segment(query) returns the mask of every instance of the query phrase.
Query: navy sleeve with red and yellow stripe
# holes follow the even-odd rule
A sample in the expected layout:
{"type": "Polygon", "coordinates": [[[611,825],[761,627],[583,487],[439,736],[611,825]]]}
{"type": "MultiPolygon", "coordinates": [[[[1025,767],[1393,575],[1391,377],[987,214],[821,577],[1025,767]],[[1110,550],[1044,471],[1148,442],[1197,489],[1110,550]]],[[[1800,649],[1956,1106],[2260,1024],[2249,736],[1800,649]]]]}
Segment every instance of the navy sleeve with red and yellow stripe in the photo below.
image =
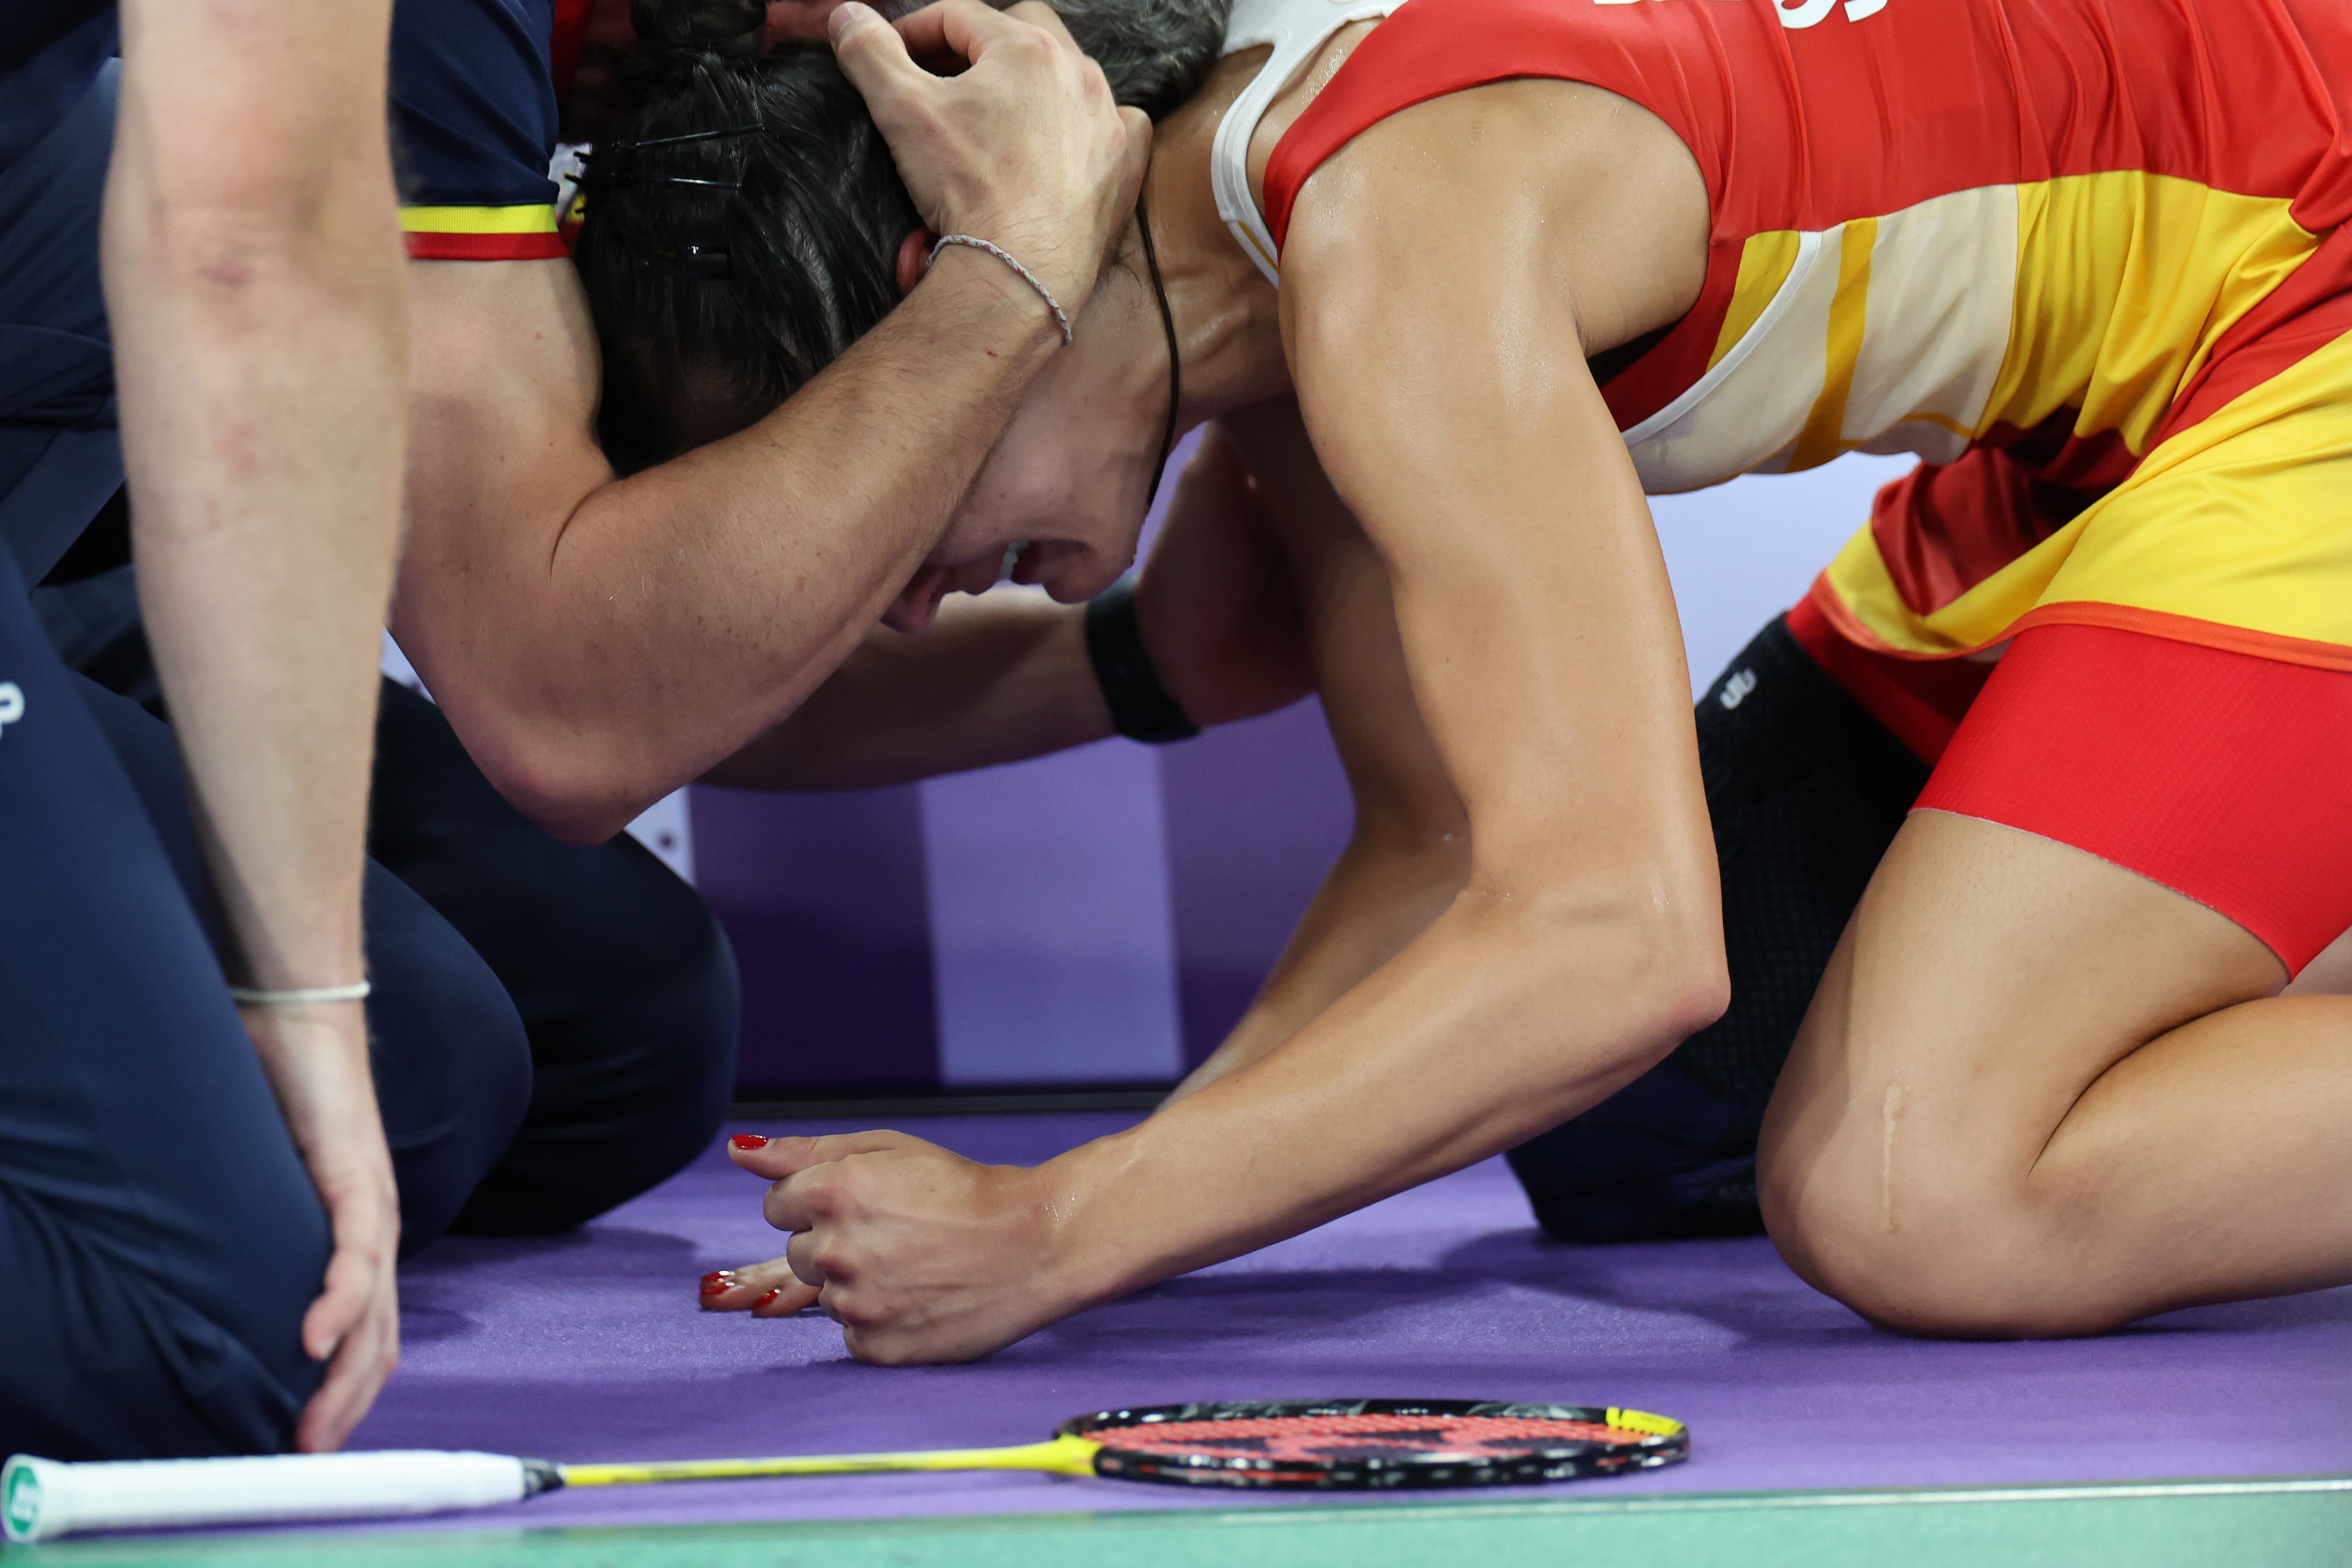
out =
{"type": "Polygon", "coordinates": [[[550,60],[558,0],[396,0],[391,49],[392,123],[408,255],[417,259],[517,260],[562,258],[568,254],[552,209],[557,189],[548,172],[557,138],[558,109],[550,60]]]}

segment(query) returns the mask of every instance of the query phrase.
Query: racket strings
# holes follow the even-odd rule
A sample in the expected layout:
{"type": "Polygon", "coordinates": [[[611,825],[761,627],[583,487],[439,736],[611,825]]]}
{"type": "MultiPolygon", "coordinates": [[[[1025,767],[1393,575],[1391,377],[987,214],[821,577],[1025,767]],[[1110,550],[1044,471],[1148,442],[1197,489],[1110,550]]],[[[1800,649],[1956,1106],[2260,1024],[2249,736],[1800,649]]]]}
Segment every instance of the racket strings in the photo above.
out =
{"type": "Polygon", "coordinates": [[[1096,1432],[1100,1441],[1126,1451],[1173,1457],[1188,1454],[1297,1459],[1466,1453],[1490,1456],[1538,1452],[1569,1444],[1637,1445],[1655,1440],[1652,1435],[1595,1423],[1556,1418],[1377,1414],[1320,1415],[1150,1423],[1096,1432]]]}

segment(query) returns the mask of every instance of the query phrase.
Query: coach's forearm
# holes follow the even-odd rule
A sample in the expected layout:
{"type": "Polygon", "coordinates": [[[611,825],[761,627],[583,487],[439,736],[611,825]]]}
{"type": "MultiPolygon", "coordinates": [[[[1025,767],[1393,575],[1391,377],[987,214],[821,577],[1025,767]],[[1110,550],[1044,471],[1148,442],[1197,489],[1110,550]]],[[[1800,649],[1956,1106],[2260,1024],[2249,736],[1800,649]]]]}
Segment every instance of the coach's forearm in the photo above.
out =
{"type": "Polygon", "coordinates": [[[361,976],[359,910],[378,645],[397,534],[405,379],[399,246],[381,102],[388,5],[376,2],[312,20],[252,16],[228,6],[141,7],[131,14],[120,131],[105,203],[104,262],[145,621],[191,784],[192,803],[236,945],[232,977],[268,987],[332,985],[361,976]]]}
{"type": "Polygon", "coordinates": [[[1086,649],[1083,607],[1056,605],[1039,589],[1000,587],[979,598],[950,597],[929,632],[910,637],[877,627],[841,668],[787,719],[705,776],[706,782],[754,790],[826,790],[871,788],[1028,758],[1108,737],[1112,724],[1086,649]]]}
{"type": "MultiPolygon", "coordinates": [[[[504,793],[550,831],[574,842],[607,838],[647,803],[719,764],[793,711],[856,647],[930,550],[1030,378],[1060,341],[1038,298],[1006,268],[971,252],[950,252],[891,316],[797,394],[751,428],[630,477],[597,484],[540,545],[503,556],[496,572],[480,571],[471,537],[447,527],[404,567],[397,624],[467,747],[504,793]]],[[[418,473],[419,486],[498,495],[501,476],[418,473]]],[[[464,517],[467,505],[419,492],[449,517],[464,517]]],[[[480,528],[514,530],[513,517],[482,516],[480,528]]]]}

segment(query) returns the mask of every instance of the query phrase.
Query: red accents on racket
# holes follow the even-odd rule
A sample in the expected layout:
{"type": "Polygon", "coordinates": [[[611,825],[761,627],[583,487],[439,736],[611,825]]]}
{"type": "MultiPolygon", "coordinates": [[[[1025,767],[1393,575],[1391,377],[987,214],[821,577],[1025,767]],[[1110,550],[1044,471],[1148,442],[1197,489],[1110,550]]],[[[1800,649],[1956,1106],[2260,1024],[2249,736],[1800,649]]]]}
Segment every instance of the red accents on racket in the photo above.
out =
{"type": "Polygon", "coordinates": [[[1066,1422],[1058,1432],[1100,1443],[1093,1466],[1101,1476],[1176,1484],[1285,1489],[1352,1490],[1517,1485],[1614,1474],[1672,1464],[1688,1457],[1688,1431],[1678,1421],[1625,1409],[1534,1403],[1364,1400],[1202,1404],[1103,1412],[1066,1422]]]}

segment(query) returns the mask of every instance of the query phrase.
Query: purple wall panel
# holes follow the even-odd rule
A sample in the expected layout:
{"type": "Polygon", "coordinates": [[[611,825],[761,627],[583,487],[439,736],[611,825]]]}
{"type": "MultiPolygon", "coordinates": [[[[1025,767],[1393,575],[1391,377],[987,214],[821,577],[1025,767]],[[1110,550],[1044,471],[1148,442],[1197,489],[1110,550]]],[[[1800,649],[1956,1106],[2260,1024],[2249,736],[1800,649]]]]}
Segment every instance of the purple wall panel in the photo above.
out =
{"type": "Polygon", "coordinates": [[[692,798],[698,884],[730,936],[742,974],[745,1019],[738,1089],[748,1098],[857,1089],[926,1088],[938,1082],[937,1034],[919,797],[913,787],[835,795],[770,796],[697,786],[692,798]]]}
{"type": "Polygon", "coordinates": [[[1344,846],[1353,820],[1348,788],[1318,702],[1310,699],[1276,714],[1213,730],[1162,752],[1161,766],[1180,997],[1187,1064],[1196,1064],[1213,1051],[1245,1009],[1328,869],[1344,846]]]}
{"type": "Polygon", "coordinates": [[[1159,755],[1150,747],[1115,739],[1016,764],[933,779],[921,788],[941,1080],[953,1086],[1169,1082],[1181,1073],[1182,1056],[1159,755]]]}

